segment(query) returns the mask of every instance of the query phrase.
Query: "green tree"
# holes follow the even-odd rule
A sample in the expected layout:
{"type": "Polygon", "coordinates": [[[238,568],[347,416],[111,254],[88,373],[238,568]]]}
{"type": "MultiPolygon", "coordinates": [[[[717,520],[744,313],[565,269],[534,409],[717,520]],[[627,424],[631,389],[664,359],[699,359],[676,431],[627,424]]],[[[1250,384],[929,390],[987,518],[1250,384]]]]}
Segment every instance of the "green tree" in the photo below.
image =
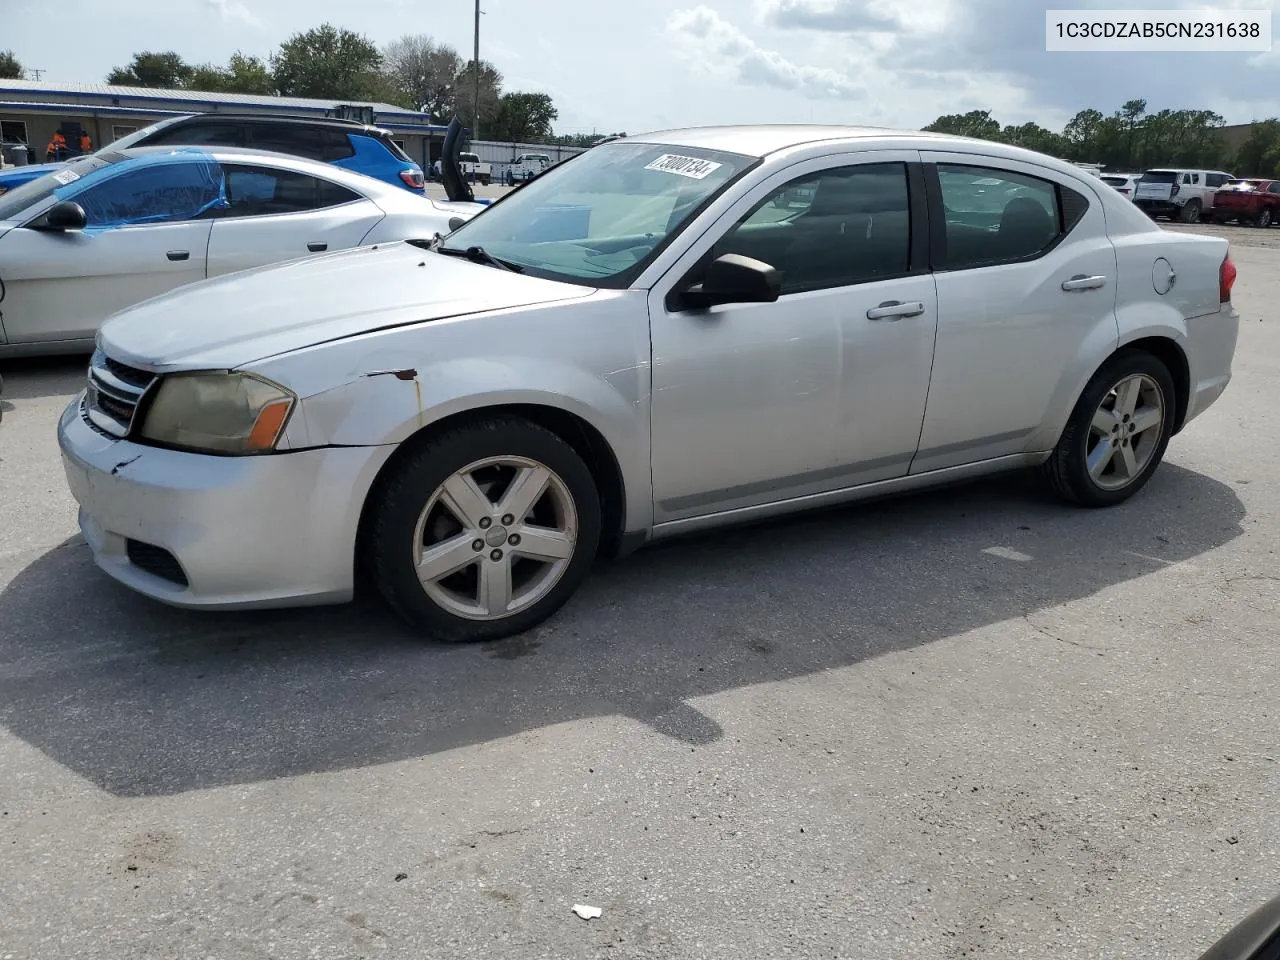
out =
{"type": "Polygon", "coordinates": [[[2,50],[0,54],[0,79],[24,79],[24,70],[20,62],[12,50],[2,50]]]}
{"type": "Polygon", "coordinates": [[[995,141],[999,141],[1003,135],[1000,124],[992,118],[989,110],[975,110],[964,114],[955,114],[941,116],[931,124],[923,128],[926,132],[936,132],[995,141]]]}
{"type": "Polygon", "coordinates": [[[380,72],[383,57],[374,43],[363,35],[325,23],[319,27],[291,36],[270,59],[277,90],[281,95],[336,100],[373,100],[383,95],[387,88],[380,72]]]}
{"type": "Polygon", "coordinates": [[[1064,156],[1068,148],[1068,143],[1064,136],[1032,122],[1016,126],[1005,126],[1000,137],[1002,141],[1028,149],[1055,156],[1064,156]]]}
{"type": "Polygon", "coordinates": [[[548,94],[538,93],[512,92],[504,94],[499,99],[493,120],[489,122],[484,132],[486,139],[514,142],[541,142],[551,136],[553,123],[559,114],[548,94]]]}
{"type": "Polygon", "coordinates": [[[1242,176],[1252,176],[1275,177],[1277,170],[1275,158],[1280,155],[1280,118],[1271,118],[1252,123],[1248,137],[1237,151],[1233,164],[1236,172],[1242,176]]]}
{"type": "Polygon", "coordinates": [[[1117,116],[1124,133],[1125,154],[1121,165],[1130,169],[1136,162],[1138,142],[1141,135],[1143,119],[1147,109],[1147,101],[1143,99],[1132,99],[1123,103],[1117,116]]]}
{"type": "Polygon", "coordinates": [[[233,54],[225,68],[212,64],[205,64],[194,68],[193,73],[186,83],[188,89],[209,92],[226,92],[248,94],[269,95],[275,93],[275,82],[267,65],[262,59],[237,52],[233,54]]]}
{"type": "Polygon", "coordinates": [[[1091,162],[1090,155],[1096,147],[1099,132],[1105,119],[1100,111],[1090,108],[1078,112],[1065,126],[1063,133],[1068,145],[1069,159],[1091,162]]]}
{"type": "MultiPolygon", "coordinates": [[[[488,139],[488,129],[495,116],[501,96],[503,77],[493,64],[482,60],[480,64],[480,89],[479,116],[480,138],[488,139]]],[[[464,125],[474,130],[476,126],[474,114],[474,61],[467,61],[456,77],[453,112],[464,125]]]]}
{"type": "Polygon", "coordinates": [[[128,67],[116,67],[108,74],[107,84],[143,87],[173,89],[184,86],[194,73],[194,68],[187,64],[178,53],[172,51],[162,52],[144,51],[134,55],[128,67]]]}
{"type": "Polygon", "coordinates": [[[387,83],[393,88],[398,99],[412,109],[428,114],[432,122],[444,123],[451,119],[455,111],[457,79],[465,64],[456,50],[450,46],[437,43],[428,35],[406,35],[388,45],[383,51],[382,71],[387,83]]]}

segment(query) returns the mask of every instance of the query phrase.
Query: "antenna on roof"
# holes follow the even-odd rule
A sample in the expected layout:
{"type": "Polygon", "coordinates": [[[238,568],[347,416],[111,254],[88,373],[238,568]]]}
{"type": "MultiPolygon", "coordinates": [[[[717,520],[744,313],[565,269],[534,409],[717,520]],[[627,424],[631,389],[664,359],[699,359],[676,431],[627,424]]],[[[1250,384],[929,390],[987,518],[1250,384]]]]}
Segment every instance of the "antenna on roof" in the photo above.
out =
{"type": "Polygon", "coordinates": [[[31,75],[29,78],[35,81],[39,81],[42,75],[46,70],[39,68],[28,68],[25,72],[31,75]]]}

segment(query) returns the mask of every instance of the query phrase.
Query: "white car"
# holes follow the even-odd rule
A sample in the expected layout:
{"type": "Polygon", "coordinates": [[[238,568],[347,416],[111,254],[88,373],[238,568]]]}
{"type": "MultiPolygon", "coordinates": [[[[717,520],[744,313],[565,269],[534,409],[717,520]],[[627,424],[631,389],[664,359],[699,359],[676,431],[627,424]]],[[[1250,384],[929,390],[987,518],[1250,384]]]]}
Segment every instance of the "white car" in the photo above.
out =
{"type": "Polygon", "coordinates": [[[1199,223],[1213,209],[1216,191],[1235,177],[1223,171],[1176,168],[1157,168],[1144,171],[1134,189],[1133,200],[1137,207],[1153,218],[1166,217],[1188,223],[1199,223]]]}
{"type": "Polygon", "coordinates": [[[1136,187],[1141,175],[1136,173],[1100,173],[1099,175],[1103,182],[1114,188],[1117,192],[1128,199],[1132,200],[1136,187]]]}
{"type": "Polygon", "coordinates": [[[102,569],[136,591],[176,605],[208,609],[346,601],[361,570],[396,610],[434,639],[492,639],[530,628],[566,602],[598,556],[674,534],[1020,468],[1037,468],[1065,500],[1091,507],[1116,506],[1143,488],[1173,436],[1212,405],[1229,383],[1239,324],[1230,296],[1236,272],[1225,239],[1163,230],[1091,173],[1031,151],[974,139],[854,128],[781,125],[677,130],[603,143],[547,171],[438,242],[387,244],[210,281],[126,311],[103,326],[85,390],[62,413],[58,438],[83,533],[102,569]]]}
{"type": "Polygon", "coordinates": [[[244,149],[151,147],[89,155],[0,196],[0,279],[3,283],[0,320],[0,355],[89,351],[102,319],[130,305],[205,278],[329,251],[448,232],[452,218],[468,219],[484,207],[474,204],[437,202],[397,186],[317,161],[244,149]]]}

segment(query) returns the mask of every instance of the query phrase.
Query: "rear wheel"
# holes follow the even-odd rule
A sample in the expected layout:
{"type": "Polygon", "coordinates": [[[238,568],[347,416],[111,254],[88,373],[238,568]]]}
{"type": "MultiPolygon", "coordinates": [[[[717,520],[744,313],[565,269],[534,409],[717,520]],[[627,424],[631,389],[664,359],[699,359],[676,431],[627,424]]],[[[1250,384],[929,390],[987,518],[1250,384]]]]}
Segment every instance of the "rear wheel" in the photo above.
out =
{"type": "Polygon", "coordinates": [[[601,529],[601,504],[591,473],[577,453],[557,435],[524,420],[498,419],[452,429],[419,448],[400,465],[375,504],[367,552],[375,581],[386,600],[399,614],[434,639],[453,641],[493,640],[528,630],[557,611],[580,585],[595,556],[601,529]]]}
{"type": "Polygon", "coordinates": [[[1069,501],[1091,507],[1112,506],[1129,498],[1146,484],[1162,459],[1173,429],[1176,397],[1174,382],[1166,366],[1157,358],[1143,351],[1129,350],[1117,354],[1096,373],[1083,392],[1054,451],[1041,469],[1057,494],[1069,501]]]}
{"type": "Polygon", "coordinates": [[[1182,222],[1189,223],[1196,223],[1200,221],[1201,209],[1201,202],[1196,199],[1192,199],[1182,206],[1178,219],[1182,222]]]}

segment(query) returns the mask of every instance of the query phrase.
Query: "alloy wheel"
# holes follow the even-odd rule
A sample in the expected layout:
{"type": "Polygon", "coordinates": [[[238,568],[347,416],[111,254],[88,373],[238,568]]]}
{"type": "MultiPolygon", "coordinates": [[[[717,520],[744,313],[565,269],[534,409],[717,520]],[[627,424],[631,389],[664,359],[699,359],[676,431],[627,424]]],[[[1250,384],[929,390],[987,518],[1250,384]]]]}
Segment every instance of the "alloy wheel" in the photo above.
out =
{"type": "Polygon", "coordinates": [[[1099,488],[1110,491],[1123,489],[1142,475],[1159,446],[1164,428],[1165,400],[1160,385],[1151,377],[1144,374],[1134,374],[1121,380],[1108,391],[1093,416],[1086,440],[1086,462],[1089,476],[1099,488]]]}
{"type": "Polygon", "coordinates": [[[566,483],[549,467],[528,458],[510,456],[480,459],[455,472],[435,490],[417,520],[413,538],[414,564],[424,591],[440,607],[464,619],[492,621],[508,617],[546,597],[564,575],[574,555],[578,537],[578,514],[566,483]]]}

